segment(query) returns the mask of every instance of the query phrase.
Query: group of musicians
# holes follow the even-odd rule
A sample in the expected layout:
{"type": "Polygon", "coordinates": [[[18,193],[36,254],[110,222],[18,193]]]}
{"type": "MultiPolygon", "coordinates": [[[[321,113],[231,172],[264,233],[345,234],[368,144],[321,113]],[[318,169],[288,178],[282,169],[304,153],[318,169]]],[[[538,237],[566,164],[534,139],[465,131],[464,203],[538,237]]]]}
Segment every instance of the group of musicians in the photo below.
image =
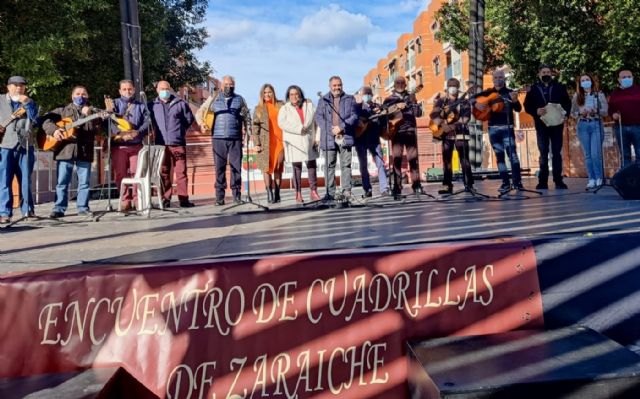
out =
{"type": "MultiPolygon", "coordinates": [[[[351,168],[353,147],[358,157],[365,198],[372,197],[372,187],[367,167],[367,154],[371,155],[378,170],[380,196],[399,196],[402,190],[402,154],[406,153],[413,193],[422,195],[418,162],[416,118],[422,116],[422,110],[404,77],[395,78],[392,92],[385,100],[374,99],[372,89],[364,86],[355,95],[345,94],[340,76],[329,78],[329,92],[320,95],[317,104],[306,98],[300,86],[292,85],[286,90],[285,101],[279,100],[272,84],[263,84],[252,116],[244,98],[235,92],[235,78],[223,76],[221,90],[216,90],[193,115],[187,103],[174,94],[169,82],[161,81],[156,84],[157,97],[150,103],[136,100],[134,83],[128,79],[119,82],[119,99],[105,101],[105,109],[93,108],[87,88],[78,85],[71,90],[69,104],[39,116],[36,103],[27,96],[27,79],[13,75],[7,82],[7,92],[0,102],[0,224],[10,223],[13,210],[12,180],[16,177],[20,188],[20,207],[23,217],[35,217],[31,181],[35,158],[36,137],[32,133],[37,126],[51,145],[57,165],[56,197],[50,218],[63,218],[68,206],[68,191],[74,168],[78,179],[77,212],[81,215],[90,215],[89,188],[95,141],[106,129],[114,180],[117,188],[124,177],[131,176],[137,169],[138,155],[146,136],[152,134],[155,144],[167,146],[161,172],[163,207],[171,207],[174,174],[179,207],[192,207],[187,188],[186,159],[186,132],[195,120],[203,132],[212,134],[216,181],[216,205],[225,205],[226,169],[230,164],[233,201],[240,204],[242,150],[245,137],[250,133],[257,153],[257,164],[263,174],[269,204],[279,202],[284,160],[292,163],[296,203],[303,203],[301,174],[303,162],[307,166],[311,201],[321,200],[317,190],[317,158],[322,150],[327,160],[327,200],[351,197],[351,168]],[[380,142],[381,137],[391,141],[392,179],[388,182],[380,142]],[[338,161],[341,169],[340,190],[336,189],[335,172],[338,161]]],[[[567,189],[562,177],[562,137],[564,118],[554,124],[548,122],[549,105],[558,105],[566,115],[576,118],[589,178],[587,190],[602,184],[602,118],[609,114],[619,123],[618,133],[624,165],[631,161],[630,148],[640,151],[640,86],[634,85],[632,72],[623,68],[619,73],[619,87],[611,94],[608,104],[591,73],[580,76],[572,101],[565,86],[554,80],[549,65],[539,67],[539,81],[530,88],[524,101],[524,110],[534,117],[540,154],[540,171],[537,189],[547,189],[549,173],[548,154],[551,148],[553,177],[556,189],[567,189]]],[[[457,78],[446,81],[446,93],[437,96],[430,114],[432,132],[442,141],[444,175],[442,195],[453,193],[452,155],[456,148],[461,161],[465,190],[473,191],[473,178],[469,156],[469,122],[472,115],[488,122],[489,138],[495,154],[502,183],[500,193],[523,189],[519,161],[515,146],[514,113],[523,110],[517,92],[507,87],[504,70],[493,71],[493,88],[478,93],[472,86],[463,91],[457,78]],[[509,177],[505,156],[509,157],[511,172],[509,177]]],[[[126,189],[119,194],[123,212],[135,210],[138,205],[136,190],[126,189]]]]}

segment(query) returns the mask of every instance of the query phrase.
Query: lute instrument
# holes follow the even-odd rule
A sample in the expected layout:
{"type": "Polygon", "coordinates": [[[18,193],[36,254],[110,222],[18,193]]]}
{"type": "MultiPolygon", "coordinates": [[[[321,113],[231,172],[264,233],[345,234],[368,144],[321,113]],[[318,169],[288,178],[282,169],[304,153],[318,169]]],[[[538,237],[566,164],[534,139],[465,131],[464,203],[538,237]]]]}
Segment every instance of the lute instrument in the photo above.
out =
{"type": "Polygon", "coordinates": [[[1,127],[2,126],[3,130],[0,134],[0,143],[3,139],[4,135],[4,129],[10,125],[13,121],[20,118],[24,115],[26,114],[26,110],[24,107],[20,107],[15,111],[7,118],[4,120],[0,122],[1,127]]]}

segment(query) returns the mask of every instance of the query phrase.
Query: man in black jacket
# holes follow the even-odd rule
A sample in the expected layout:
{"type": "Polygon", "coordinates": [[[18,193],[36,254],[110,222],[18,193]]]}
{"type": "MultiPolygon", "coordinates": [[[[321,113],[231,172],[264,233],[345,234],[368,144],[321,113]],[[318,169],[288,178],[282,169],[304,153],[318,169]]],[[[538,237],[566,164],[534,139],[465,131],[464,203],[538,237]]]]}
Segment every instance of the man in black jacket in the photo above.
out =
{"type": "Polygon", "coordinates": [[[548,153],[551,146],[553,177],[556,189],[568,189],[562,178],[562,150],[564,123],[554,126],[548,126],[539,118],[547,112],[545,106],[549,103],[556,103],[561,105],[568,116],[571,108],[571,99],[568,94],[566,87],[562,84],[553,80],[551,68],[547,65],[541,65],[539,69],[539,82],[532,86],[526,96],[524,103],[525,111],[534,118],[537,137],[538,148],[540,153],[539,164],[539,182],[535,189],[548,189],[549,164],[548,153]]]}

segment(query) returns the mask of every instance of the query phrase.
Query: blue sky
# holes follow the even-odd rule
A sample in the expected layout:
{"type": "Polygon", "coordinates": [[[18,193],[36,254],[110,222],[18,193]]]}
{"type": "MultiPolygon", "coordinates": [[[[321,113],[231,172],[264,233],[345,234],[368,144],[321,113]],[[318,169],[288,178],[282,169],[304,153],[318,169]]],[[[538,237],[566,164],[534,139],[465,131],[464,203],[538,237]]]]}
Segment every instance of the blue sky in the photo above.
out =
{"type": "Polygon", "coordinates": [[[200,59],[210,61],[216,71],[216,76],[233,75],[236,79],[236,92],[244,96],[251,107],[256,104],[259,88],[266,81],[275,85],[277,96],[283,99],[287,87],[292,84],[301,85],[306,97],[316,100],[318,91],[326,92],[328,88],[328,78],[333,75],[341,75],[347,93],[354,93],[361,85],[363,76],[394,48],[400,34],[411,31],[415,17],[426,7],[430,0],[373,0],[335,1],[215,0],[210,2],[205,24],[210,36],[205,47],[198,54],[200,59]]]}

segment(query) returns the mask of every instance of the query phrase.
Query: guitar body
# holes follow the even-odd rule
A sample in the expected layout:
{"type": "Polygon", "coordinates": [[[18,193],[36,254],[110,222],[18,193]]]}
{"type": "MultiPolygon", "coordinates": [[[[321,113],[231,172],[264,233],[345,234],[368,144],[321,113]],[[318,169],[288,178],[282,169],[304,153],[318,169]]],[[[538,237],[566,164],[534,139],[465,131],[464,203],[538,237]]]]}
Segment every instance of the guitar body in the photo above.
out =
{"type": "Polygon", "coordinates": [[[367,128],[369,123],[369,119],[366,117],[362,117],[362,115],[359,119],[355,129],[355,137],[358,138],[362,137],[362,136],[365,132],[367,128]]]}
{"type": "Polygon", "coordinates": [[[475,105],[472,109],[472,112],[475,118],[476,119],[482,121],[488,121],[490,117],[492,112],[502,112],[504,108],[504,100],[496,90],[486,95],[476,97],[475,105]],[[480,108],[479,110],[478,105],[480,108]]]}
{"type": "Polygon", "coordinates": [[[213,129],[213,127],[215,116],[214,112],[213,112],[210,110],[209,110],[205,113],[204,118],[204,124],[209,131],[213,129]]]}
{"type": "Polygon", "coordinates": [[[429,124],[429,128],[432,133],[433,138],[438,140],[442,140],[444,135],[444,130],[441,121],[439,124],[436,120],[432,119],[429,124]]]}
{"type": "Polygon", "coordinates": [[[45,151],[54,151],[58,149],[65,141],[77,138],[75,137],[75,128],[69,126],[73,124],[73,119],[66,117],[59,120],[61,121],[56,122],[56,126],[64,130],[63,134],[65,138],[61,141],[57,141],[53,136],[51,136],[44,134],[39,135],[38,140],[38,144],[41,149],[45,151]]]}

